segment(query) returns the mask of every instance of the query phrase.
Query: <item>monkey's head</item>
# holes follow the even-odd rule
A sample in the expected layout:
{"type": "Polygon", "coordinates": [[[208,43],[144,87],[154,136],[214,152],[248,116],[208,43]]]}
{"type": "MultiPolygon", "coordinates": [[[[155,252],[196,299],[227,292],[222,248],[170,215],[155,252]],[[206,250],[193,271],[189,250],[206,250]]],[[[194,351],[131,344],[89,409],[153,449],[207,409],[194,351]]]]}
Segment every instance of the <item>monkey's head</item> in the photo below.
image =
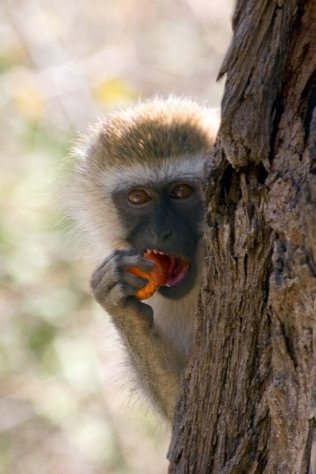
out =
{"type": "Polygon", "coordinates": [[[216,133],[218,118],[216,111],[200,107],[196,103],[180,99],[170,98],[166,100],[155,99],[136,106],[111,114],[94,128],[88,137],[84,138],[75,153],[74,178],[69,188],[70,210],[87,234],[94,257],[99,261],[116,248],[131,247],[141,250],[150,250],[168,255],[170,260],[167,284],[158,291],[167,298],[178,298],[189,292],[195,282],[198,269],[197,255],[203,230],[204,208],[201,187],[205,171],[205,162],[209,157],[216,133]]]}

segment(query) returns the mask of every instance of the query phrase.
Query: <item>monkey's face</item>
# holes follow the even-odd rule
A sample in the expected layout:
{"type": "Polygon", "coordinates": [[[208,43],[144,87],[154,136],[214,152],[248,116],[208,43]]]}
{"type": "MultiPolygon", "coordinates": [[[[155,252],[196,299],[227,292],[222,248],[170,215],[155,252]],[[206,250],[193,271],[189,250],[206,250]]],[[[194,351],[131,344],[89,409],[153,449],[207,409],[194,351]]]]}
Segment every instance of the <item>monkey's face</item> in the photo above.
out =
{"type": "Polygon", "coordinates": [[[200,240],[202,235],[204,212],[200,181],[174,181],[163,183],[130,186],[128,189],[113,191],[112,198],[122,224],[126,231],[126,242],[132,247],[142,251],[149,250],[154,251],[159,257],[159,253],[164,254],[163,258],[169,257],[169,270],[166,284],[158,290],[163,297],[175,299],[180,298],[190,291],[196,280],[198,269],[197,254],[200,240]]]}

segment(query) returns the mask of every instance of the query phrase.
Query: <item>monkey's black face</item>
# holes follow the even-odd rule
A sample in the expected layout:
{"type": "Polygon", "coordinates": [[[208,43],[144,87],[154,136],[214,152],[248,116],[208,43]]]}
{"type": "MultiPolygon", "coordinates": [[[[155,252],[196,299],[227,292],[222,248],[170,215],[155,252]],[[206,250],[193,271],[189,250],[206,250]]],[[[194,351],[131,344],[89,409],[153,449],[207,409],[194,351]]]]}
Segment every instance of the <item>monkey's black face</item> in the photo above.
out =
{"type": "Polygon", "coordinates": [[[204,212],[200,182],[195,181],[173,182],[162,185],[154,185],[136,186],[125,190],[121,190],[113,192],[113,200],[127,235],[126,241],[132,247],[141,251],[150,250],[157,253],[157,257],[168,261],[168,272],[166,284],[159,289],[159,293],[165,297],[174,299],[181,298],[190,291],[196,280],[198,269],[197,255],[198,245],[202,235],[202,225],[204,212]]]}

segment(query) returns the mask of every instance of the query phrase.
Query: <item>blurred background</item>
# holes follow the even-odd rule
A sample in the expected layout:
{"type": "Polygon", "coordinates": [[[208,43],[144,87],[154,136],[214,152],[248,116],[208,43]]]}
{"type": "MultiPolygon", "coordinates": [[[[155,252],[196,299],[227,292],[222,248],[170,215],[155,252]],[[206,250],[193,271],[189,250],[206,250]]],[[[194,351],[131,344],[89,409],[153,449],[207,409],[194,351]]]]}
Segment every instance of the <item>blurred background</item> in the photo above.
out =
{"type": "Polygon", "coordinates": [[[89,295],[88,283],[91,267],[74,249],[74,243],[68,238],[54,202],[60,165],[77,135],[109,110],[156,94],[167,95],[171,93],[191,97],[213,106],[219,106],[224,83],[216,83],[216,77],[231,37],[230,21],[233,7],[232,0],[25,0],[0,0],[0,207],[1,211],[0,228],[0,474],[158,474],[167,472],[166,457],[168,434],[142,402],[131,397],[123,380],[117,341],[105,315],[89,295]]]}

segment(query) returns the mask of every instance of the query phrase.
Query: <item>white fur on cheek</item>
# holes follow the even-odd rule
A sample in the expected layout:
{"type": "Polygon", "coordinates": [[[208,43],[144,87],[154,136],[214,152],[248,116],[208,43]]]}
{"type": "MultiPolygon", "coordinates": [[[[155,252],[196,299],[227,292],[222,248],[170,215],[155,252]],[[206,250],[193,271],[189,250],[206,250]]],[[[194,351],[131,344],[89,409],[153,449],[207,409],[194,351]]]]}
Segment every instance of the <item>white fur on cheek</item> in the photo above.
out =
{"type": "Polygon", "coordinates": [[[123,229],[111,199],[103,190],[101,186],[96,186],[88,176],[77,176],[77,178],[68,186],[63,198],[67,203],[65,213],[71,217],[75,223],[77,228],[82,236],[82,246],[89,258],[93,263],[98,264],[116,248],[122,248],[124,245],[124,240],[125,230],[123,229]]]}

